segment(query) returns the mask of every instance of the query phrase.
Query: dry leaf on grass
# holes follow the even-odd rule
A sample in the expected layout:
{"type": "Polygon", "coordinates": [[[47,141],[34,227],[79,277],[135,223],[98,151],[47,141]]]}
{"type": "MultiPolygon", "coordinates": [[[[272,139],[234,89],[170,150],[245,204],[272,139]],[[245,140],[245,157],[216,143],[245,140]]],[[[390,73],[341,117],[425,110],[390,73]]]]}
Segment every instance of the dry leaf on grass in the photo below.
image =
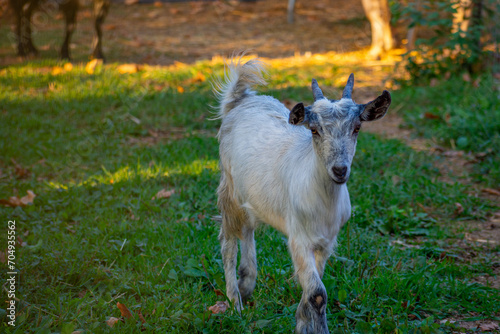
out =
{"type": "Polygon", "coordinates": [[[429,112],[425,112],[424,114],[424,118],[429,119],[440,119],[440,116],[434,114],[429,112]]]}
{"type": "Polygon", "coordinates": [[[21,206],[25,206],[29,204],[32,204],[34,199],[36,196],[33,191],[29,190],[28,189],[27,194],[27,195],[21,198],[19,198],[15,196],[13,196],[6,200],[7,199],[0,199],[0,204],[7,206],[14,207],[21,206]]]}
{"type": "Polygon", "coordinates": [[[107,321],[106,319],[106,323],[109,327],[113,327],[119,320],[120,322],[120,319],[114,317],[110,317],[107,321]]]}
{"type": "Polygon", "coordinates": [[[219,289],[214,289],[215,294],[218,296],[224,296],[224,293],[219,289]]]}
{"type": "Polygon", "coordinates": [[[488,188],[484,188],[486,189],[482,189],[482,192],[488,193],[496,196],[500,196],[500,191],[494,189],[488,188]]]}
{"type": "Polygon", "coordinates": [[[182,92],[183,94],[185,90],[184,89],[182,86],[178,86],[177,89],[178,93],[182,94],[182,92]]]}
{"type": "Polygon", "coordinates": [[[479,325],[480,330],[485,331],[495,331],[499,329],[499,325],[497,323],[493,322],[488,322],[490,323],[486,323],[479,325]]]}
{"type": "Polygon", "coordinates": [[[230,304],[226,301],[217,301],[215,305],[209,307],[208,310],[212,311],[213,314],[223,313],[228,309],[229,305],[230,304]]]}
{"type": "Polygon", "coordinates": [[[93,74],[98,66],[102,65],[103,63],[102,59],[93,59],[86,64],[85,69],[88,74],[93,74]]]}
{"type": "Polygon", "coordinates": [[[141,68],[139,65],[135,64],[123,64],[119,66],[118,67],[117,69],[121,75],[122,74],[131,73],[129,74],[135,73],[141,70],[141,68]]]}
{"type": "Polygon", "coordinates": [[[54,66],[51,72],[52,75],[56,75],[60,74],[64,72],[64,69],[62,67],[58,66],[54,66]]]}
{"type": "Polygon", "coordinates": [[[30,174],[29,170],[23,167],[12,158],[11,160],[14,165],[15,169],[15,173],[18,178],[24,178],[29,176],[30,174]]]}
{"type": "Polygon", "coordinates": [[[164,198],[169,198],[175,193],[175,189],[168,190],[168,191],[165,189],[161,189],[156,195],[152,197],[152,200],[164,198]]]}
{"type": "Polygon", "coordinates": [[[147,322],[146,321],[142,314],[143,313],[139,310],[138,314],[139,318],[143,324],[147,322]]]}
{"type": "Polygon", "coordinates": [[[202,82],[206,81],[206,76],[202,73],[198,71],[195,76],[191,79],[193,83],[202,82]]]}
{"type": "Polygon", "coordinates": [[[123,317],[127,319],[132,317],[132,315],[128,308],[123,304],[119,302],[117,302],[117,306],[119,309],[123,317]]]}
{"type": "Polygon", "coordinates": [[[461,157],[465,154],[464,153],[463,151],[459,151],[449,150],[451,151],[447,151],[443,152],[443,155],[447,157],[461,157]]]}
{"type": "Polygon", "coordinates": [[[455,214],[459,215],[463,213],[464,211],[464,210],[463,206],[459,203],[457,203],[459,202],[455,203],[455,214]]]}

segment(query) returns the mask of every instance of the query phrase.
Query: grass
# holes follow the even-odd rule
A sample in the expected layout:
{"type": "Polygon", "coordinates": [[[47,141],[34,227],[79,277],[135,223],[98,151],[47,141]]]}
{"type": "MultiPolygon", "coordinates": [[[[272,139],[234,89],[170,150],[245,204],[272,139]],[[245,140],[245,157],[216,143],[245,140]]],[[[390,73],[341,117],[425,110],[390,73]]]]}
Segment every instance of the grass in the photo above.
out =
{"type": "Polygon", "coordinates": [[[434,139],[438,144],[472,153],[481,153],[480,160],[475,166],[475,172],[473,176],[476,181],[483,182],[492,186],[500,185],[500,98],[498,94],[498,80],[493,78],[492,74],[484,74],[472,80],[464,81],[460,76],[439,82],[433,87],[415,87],[404,89],[402,98],[406,101],[403,110],[407,125],[415,130],[419,135],[434,139]]]}
{"type": "MultiPolygon", "coordinates": [[[[217,333],[290,333],[294,325],[294,313],[301,296],[300,288],[293,278],[293,271],[284,236],[265,226],[257,232],[258,279],[252,302],[240,316],[232,311],[212,315],[207,309],[218,300],[225,300],[213,290],[225,290],[218,237],[218,227],[211,217],[217,214],[215,190],[218,184],[218,146],[215,138],[218,122],[210,120],[210,106],[215,104],[208,78],[222,73],[222,63],[215,61],[161,68],[147,67],[134,74],[119,74],[117,64],[100,67],[91,75],[82,66],[54,75],[55,62],[35,62],[2,69],[0,95],[2,119],[0,199],[33,190],[37,195],[33,205],[13,208],[0,207],[2,220],[16,220],[19,242],[16,251],[18,309],[15,329],[2,322],[3,333],[70,333],[74,330],[96,333],[120,332],[217,333]],[[134,317],[111,328],[104,321],[120,315],[116,302],[127,304],[134,317]],[[160,189],[175,189],[171,198],[151,200],[160,189]],[[28,169],[29,174],[16,172],[15,164],[28,169]],[[137,319],[139,310],[146,320],[144,325],[137,319]]],[[[474,276],[492,273],[499,251],[498,247],[469,265],[453,245],[455,230],[449,227],[457,220],[483,220],[497,206],[467,194],[467,186],[438,182],[439,171],[433,165],[433,157],[414,151],[400,142],[361,133],[349,186],[354,212],[353,218],[342,230],[336,255],[329,260],[323,281],[328,291],[328,321],[331,332],[409,332],[417,330],[425,333],[454,330],[450,325],[440,324],[439,320],[454,317],[477,319],[495,319],[500,311],[500,295],[498,290],[474,282],[474,276]],[[465,210],[458,215],[455,211],[455,202],[460,202],[465,210]]],[[[311,76],[317,76],[334,85],[335,66],[307,64],[299,65],[301,76],[296,75],[298,67],[275,64],[270,70],[271,84],[264,91],[282,99],[311,100],[309,85],[311,76]]],[[[393,93],[396,104],[414,93],[407,90],[393,93]]],[[[5,246],[7,233],[1,233],[0,244],[5,246]]],[[[2,264],[2,278],[8,272],[2,264]]]]}

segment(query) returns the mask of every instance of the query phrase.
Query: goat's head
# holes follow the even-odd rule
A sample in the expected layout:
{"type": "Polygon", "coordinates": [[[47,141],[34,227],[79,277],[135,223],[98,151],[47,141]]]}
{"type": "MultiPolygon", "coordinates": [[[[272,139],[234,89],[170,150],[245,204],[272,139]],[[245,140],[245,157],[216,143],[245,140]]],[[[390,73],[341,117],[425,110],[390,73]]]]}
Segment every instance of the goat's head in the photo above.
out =
{"type": "Polygon", "coordinates": [[[351,74],[340,100],[330,100],[325,98],[315,79],[312,80],[312,88],[314,99],[313,105],[305,107],[302,102],[298,104],[290,111],[289,123],[304,126],[310,130],[314,149],[316,153],[324,163],[330,177],[338,184],[344,183],[349,179],[351,165],[355,152],[358,135],[362,122],[381,119],[386,113],[391,103],[391,97],[388,91],[384,90],[382,94],[374,100],[366,104],[356,104],[351,98],[354,82],[354,75],[351,74]]]}

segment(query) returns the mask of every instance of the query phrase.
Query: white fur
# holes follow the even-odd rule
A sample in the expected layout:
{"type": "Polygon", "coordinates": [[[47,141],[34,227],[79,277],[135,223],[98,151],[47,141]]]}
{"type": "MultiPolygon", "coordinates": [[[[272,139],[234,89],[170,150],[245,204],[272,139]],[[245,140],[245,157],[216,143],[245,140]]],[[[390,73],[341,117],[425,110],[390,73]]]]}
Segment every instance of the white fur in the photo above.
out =
{"type": "MultiPolygon", "coordinates": [[[[226,275],[227,293],[238,309],[242,308],[240,294],[248,296],[255,285],[256,266],[253,242],[253,231],[259,222],[266,223],[281,231],[288,237],[290,250],[298,278],[304,292],[297,315],[297,333],[327,333],[324,304],[320,316],[308,304],[312,296],[326,302],[326,291],[321,281],[325,263],[333,250],[340,227],[350,218],[351,206],[346,184],[338,184],[333,181],[322,159],[314,149],[311,131],[302,126],[288,124],[289,110],[274,97],[257,95],[249,89],[253,83],[263,83],[260,63],[253,61],[244,65],[232,65],[226,83],[219,85],[221,100],[220,116],[223,121],[218,135],[220,143],[221,184],[219,188],[219,205],[223,219],[220,237],[226,275]],[[242,245],[242,262],[239,269],[251,274],[253,281],[241,276],[238,290],[234,273],[236,265],[234,249],[238,237],[242,245]],[[250,230],[252,234],[250,242],[246,242],[246,236],[250,230]],[[249,268],[247,262],[253,263],[249,268]]],[[[316,108],[327,108],[326,103],[332,103],[325,99],[316,108]]]]}

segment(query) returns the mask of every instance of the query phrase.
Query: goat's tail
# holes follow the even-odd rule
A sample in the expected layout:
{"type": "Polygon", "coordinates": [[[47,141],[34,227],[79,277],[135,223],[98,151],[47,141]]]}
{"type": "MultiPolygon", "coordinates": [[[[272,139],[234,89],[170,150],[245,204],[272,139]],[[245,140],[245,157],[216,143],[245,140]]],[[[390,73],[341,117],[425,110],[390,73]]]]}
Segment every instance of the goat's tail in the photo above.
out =
{"type": "Polygon", "coordinates": [[[263,63],[257,59],[252,59],[244,64],[241,64],[241,56],[236,63],[233,58],[230,63],[226,65],[225,73],[223,81],[214,82],[213,86],[215,94],[218,96],[220,104],[218,114],[216,118],[223,118],[247,96],[255,94],[251,89],[254,85],[265,85],[266,83],[263,77],[264,67],[263,63]]]}

